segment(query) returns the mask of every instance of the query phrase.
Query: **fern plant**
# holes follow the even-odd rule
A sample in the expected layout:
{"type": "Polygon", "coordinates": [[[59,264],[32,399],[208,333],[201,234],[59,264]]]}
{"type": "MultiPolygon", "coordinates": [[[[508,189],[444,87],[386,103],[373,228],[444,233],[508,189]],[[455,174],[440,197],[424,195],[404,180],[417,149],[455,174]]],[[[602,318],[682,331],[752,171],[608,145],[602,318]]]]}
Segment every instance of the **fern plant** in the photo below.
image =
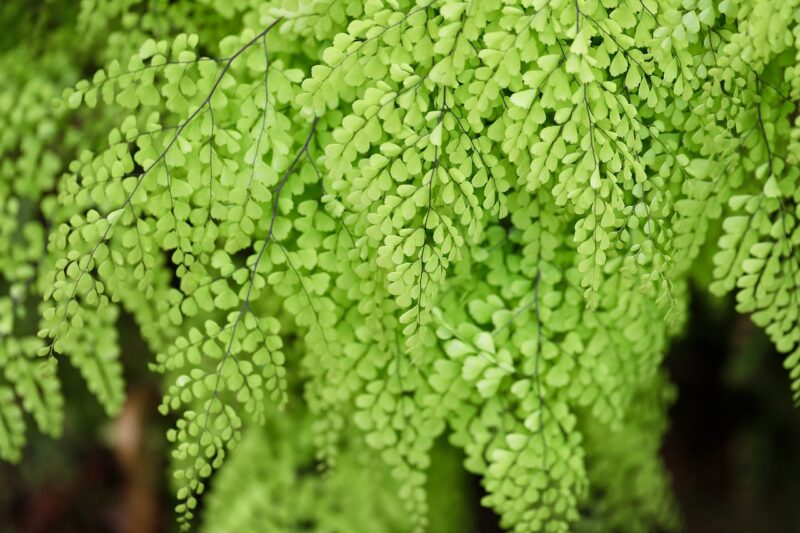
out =
{"type": "Polygon", "coordinates": [[[0,195],[3,199],[0,317],[0,456],[15,461],[24,445],[25,411],[45,433],[59,433],[62,402],[55,367],[65,361],[77,367],[108,414],[118,411],[126,395],[115,324],[122,313],[132,316],[153,354],[151,369],[164,375],[163,413],[176,421],[170,432],[178,521],[189,528],[211,475],[221,467],[202,522],[207,530],[291,531],[310,524],[322,531],[425,531],[430,511],[426,492],[434,442],[444,437],[464,452],[464,468],[482,477],[488,505],[509,531],[647,531],[679,524],[658,452],[673,391],[660,364],[686,318],[688,281],[703,283],[715,294],[735,292],[739,310],[763,327],[782,353],[800,395],[800,255],[797,102],[800,4],[794,0],[206,0],[199,2],[154,0],[50,1],[34,15],[12,1],[1,19],[11,35],[0,47],[4,75],[0,83],[0,195]],[[385,480],[371,491],[365,471],[385,480]],[[311,465],[325,474],[297,474],[311,465]]]}

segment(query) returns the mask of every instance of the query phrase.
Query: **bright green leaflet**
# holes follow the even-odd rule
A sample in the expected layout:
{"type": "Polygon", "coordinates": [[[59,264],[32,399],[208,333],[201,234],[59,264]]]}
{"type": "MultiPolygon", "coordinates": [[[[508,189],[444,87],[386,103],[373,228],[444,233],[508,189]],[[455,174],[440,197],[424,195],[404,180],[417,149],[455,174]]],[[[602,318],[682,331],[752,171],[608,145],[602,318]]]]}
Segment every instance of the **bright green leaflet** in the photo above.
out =
{"type": "Polygon", "coordinates": [[[0,280],[0,457],[18,460],[24,440],[26,411],[43,432],[58,434],[63,401],[54,369],[64,359],[76,366],[109,415],[125,401],[116,322],[122,311],[133,317],[155,357],[151,367],[165,376],[163,412],[177,415],[170,433],[180,523],[189,528],[210,475],[221,468],[203,523],[208,530],[255,530],[269,522],[277,532],[311,522],[326,531],[423,531],[430,513],[426,488],[434,443],[444,436],[465,454],[464,468],[482,476],[489,505],[509,531],[649,531],[678,525],[658,450],[673,392],[660,367],[664,354],[685,321],[688,280],[697,279],[717,295],[735,291],[739,309],[763,327],[785,358],[800,399],[800,205],[798,128],[800,4],[797,0],[203,0],[87,0],[51,3],[42,16],[16,13],[20,35],[41,27],[32,42],[0,43],[0,195],[2,202],[0,280]],[[315,460],[330,476],[296,479],[296,467],[315,460]],[[379,491],[363,491],[364,468],[387,478],[379,491]],[[104,67],[82,81],[78,72],[99,63],[104,67]],[[298,491],[284,506],[271,503],[298,491]]]}

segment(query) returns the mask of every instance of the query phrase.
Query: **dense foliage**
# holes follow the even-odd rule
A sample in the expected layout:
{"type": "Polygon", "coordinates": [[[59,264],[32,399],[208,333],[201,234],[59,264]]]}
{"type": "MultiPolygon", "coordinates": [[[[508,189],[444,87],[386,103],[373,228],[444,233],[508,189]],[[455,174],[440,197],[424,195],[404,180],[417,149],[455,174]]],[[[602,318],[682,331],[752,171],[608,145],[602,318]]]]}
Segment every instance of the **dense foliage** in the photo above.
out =
{"type": "Polygon", "coordinates": [[[27,412],[43,433],[59,434],[62,403],[55,366],[69,361],[110,415],[121,407],[125,394],[116,323],[122,314],[132,316],[153,354],[152,369],[165,375],[162,411],[176,420],[170,433],[179,521],[188,528],[210,475],[220,466],[202,523],[212,530],[291,530],[312,525],[322,531],[424,531],[430,510],[426,493],[433,444],[443,436],[465,453],[464,468],[482,476],[488,505],[512,531],[646,531],[678,524],[658,452],[673,391],[660,366],[666,350],[686,319],[687,282],[693,278],[717,294],[735,292],[740,312],[750,313],[780,350],[800,392],[800,255],[797,102],[800,4],[797,0],[261,0],[83,0],[50,2],[5,2],[0,13],[0,122],[0,243],[0,457],[15,461],[22,451],[27,412]]]}

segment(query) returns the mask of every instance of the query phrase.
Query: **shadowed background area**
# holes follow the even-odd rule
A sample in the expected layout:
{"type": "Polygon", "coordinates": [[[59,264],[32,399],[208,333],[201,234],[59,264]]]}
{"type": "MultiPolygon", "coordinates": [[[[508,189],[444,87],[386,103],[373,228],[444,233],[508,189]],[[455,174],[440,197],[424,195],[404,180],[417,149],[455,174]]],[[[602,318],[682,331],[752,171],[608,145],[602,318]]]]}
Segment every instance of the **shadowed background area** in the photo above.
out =
{"type": "MultiPolygon", "coordinates": [[[[730,301],[716,301],[695,293],[686,335],[674,345],[666,363],[680,394],[671,411],[671,428],[664,442],[663,453],[684,520],[685,532],[795,532],[800,521],[800,420],[791,400],[789,381],[780,358],[762,332],[746,318],[736,314],[730,301]]],[[[22,463],[18,465],[0,464],[0,532],[131,532],[172,531],[176,529],[172,514],[174,503],[166,476],[166,440],[162,437],[169,422],[157,413],[158,391],[154,376],[145,369],[149,356],[126,317],[120,323],[126,343],[123,356],[130,396],[119,418],[108,421],[85,390],[78,375],[67,365],[61,365],[67,401],[65,435],[57,442],[31,431],[22,463]]],[[[439,511],[432,517],[432,533],[466,532],[489,533],[500,531],[495,514],[479,504],[483,492],[478,478],[464,474],[457,455],[448,447],[440,446],[436,459],[438,474],[429,486],[439,511]]]]}
{"type": "Polygon", "coordinates": [[[782,364],[783,356],[777,353],[763,332],[748,319],[734,312],[732,300],[715,301],[695,292],[693,297],[687,333],[673,347],[666,363],[680,394],[670,413],[671,425],[663,447],[663,455],[673,479],[673,486],[689,532],[796,532],[800,523],[800,428],[800,412],[793,406],[789,378],[782,364]]]}

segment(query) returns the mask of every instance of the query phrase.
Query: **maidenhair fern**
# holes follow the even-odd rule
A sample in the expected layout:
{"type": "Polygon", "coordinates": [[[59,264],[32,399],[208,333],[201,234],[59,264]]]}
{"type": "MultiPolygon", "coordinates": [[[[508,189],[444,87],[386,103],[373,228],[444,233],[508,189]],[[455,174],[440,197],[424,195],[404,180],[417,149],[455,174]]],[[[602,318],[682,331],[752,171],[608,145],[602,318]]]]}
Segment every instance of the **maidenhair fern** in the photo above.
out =
{"type": "Polygon", "coordinates": [[[116,323],[122,313],[132,316],[152,353],[151,369],[164,375],[162,411],[175,421],[170,433],[179,520],[184,528],[201,521],[209,531],[291,531],[311,525],[322,531],[423,531],[431,514],[426,490],[434,442],[445,437],[464,453],[464,468],[482,477],[488,505],[510,532],[674,529],[677,520],[658,450],[673,392],[660,365],[685,319],[688,279],[706,282],[716,295],[735,291],[739,310],[761,325],[783,353],[800,399],[800,188],[797,184],[800,149],[795,103],[800,97],[800,2],[783,0],[232,0],[48,2],[36,15],[12,8],[1,20],[14,37],[0,41],[0,192],[3,221],[0,225],[0,456],[13,461],[21,455],[27,412],[43,432],[57,435],[62,421],[57,364],[69,360],[110,415],[120,409],[125,392],[116,323]],[[221,467],[202,520],[193,516],[211,475],[221,467]]]}

